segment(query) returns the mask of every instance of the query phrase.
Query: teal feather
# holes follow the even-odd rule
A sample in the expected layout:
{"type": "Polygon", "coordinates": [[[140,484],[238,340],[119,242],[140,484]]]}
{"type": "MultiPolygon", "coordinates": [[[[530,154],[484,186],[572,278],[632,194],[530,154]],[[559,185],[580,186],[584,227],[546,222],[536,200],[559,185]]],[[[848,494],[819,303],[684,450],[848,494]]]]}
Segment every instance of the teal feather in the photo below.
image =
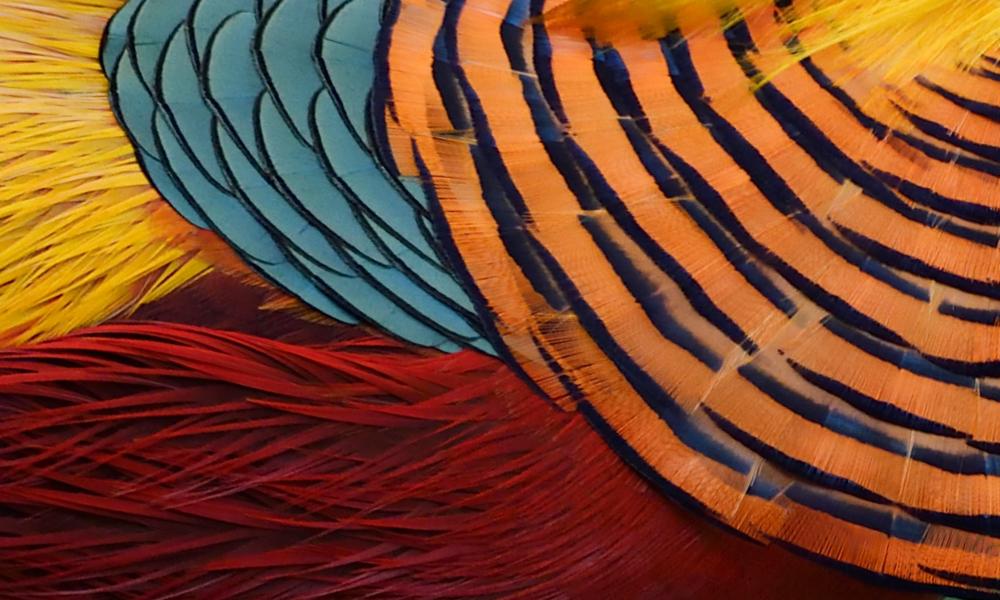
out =
{"type": "Polygon", "coordinates": [[[427,200],[419,181],[393,177],[378,161],[367,133],[368,99],[375,80],[373,56],[380,27],[382,4],[368,1],[252,0],[131,0],[110,23],[101,60],[113,84],[112,99],[122,123],[133,138],[154,186],[192,224],[215,231],[263,276],[330,317],[349,323],[365,322],[411,342],[448,351],[471,347],[492,353],[469,295],[455,278],[432,231],[427,200]]]}

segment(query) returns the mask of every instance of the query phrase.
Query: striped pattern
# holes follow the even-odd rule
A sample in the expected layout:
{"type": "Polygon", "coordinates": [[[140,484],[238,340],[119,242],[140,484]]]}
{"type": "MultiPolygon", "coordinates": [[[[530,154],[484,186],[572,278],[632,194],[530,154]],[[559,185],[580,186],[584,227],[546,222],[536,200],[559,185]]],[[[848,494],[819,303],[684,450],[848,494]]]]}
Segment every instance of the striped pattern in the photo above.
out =
{"type": "Polygon", "coordinates": [[[451,238],[511,354],[542,390],[565,405],[579,407],[627,460],[666,491],[752,537],[781,543],[886,578],[986,594],[1000,588],[1000,467],[1000,311],[1000,261],[998,257],[1000,91],[989,62],[970,72],[933,73],[896,92],[870,95],[859,80],[843,80],[837,53],[822,53],[765,81],[796,50],[769,14],[716,32],[693,27],[682,12],[676,30],[660,40],[625,39],[599,45],[571,27],[549,31],[541,15],[559,3],[536,0],[401,0],[392,4],[390,40],[380,58],[390,86],[382,112],[387,140],[405,132],[412,144],[393,143],[402,174],[427,176],[451,231],[451,238]]]}
{"type": "Polygon", "coordinates": [[[132,138],[141,165],[156,188],[189,222],[217,233],[263,276],[327,315],[347,323],[370,323],[413,343],[449,351],[468,346],[490,352],[472,302],[453,276],[437,244],[426,199],[417,180],[390,177],[383,169],[367,136],[366,96],[375,76],[372,63],[382,8],[379,3],[360,0],[132,0],[109,23],[101,56],[116,114],[132,138]]]}
{"type": "Polygon", "coordinates": [[[776,22],[798,8],[792,1],[721,32],[681,12],[676,29],[658,41],[626,37],[600,44],[573,28],[549,29],[542,15],[560,0],[225,1],[131,0],[111,25],[103,54],[118,112],[154,185],[190,221],[218,232],[264,275],[336,319],[377,324],[410,341],[448,350],[464,345],[498,351],[563,408],[581,410],[623,458],[664,491],[756,540],[772,540],[877,577],[988,596],[1000,586],[1000,280],[1000,66],[991,59],[964,71],[934,71],[902,88],[886,91],[864,77],[845,78],[843,56],[831,50],[779,70],[799,48],[776,22]]]}

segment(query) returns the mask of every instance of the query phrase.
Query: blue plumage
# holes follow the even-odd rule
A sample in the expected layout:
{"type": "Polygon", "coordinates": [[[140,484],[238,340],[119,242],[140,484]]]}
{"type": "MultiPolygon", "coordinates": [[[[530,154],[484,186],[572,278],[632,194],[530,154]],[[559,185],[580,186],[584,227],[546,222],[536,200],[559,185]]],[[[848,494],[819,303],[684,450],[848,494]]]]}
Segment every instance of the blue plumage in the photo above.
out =
{"type": "Polygon", "coordinates": [[[375,80],[373,57],[381,20],[382,3],[347,0],[212,1],[132,0],[110,24],[101,59],[111,81],[114,106],[137,146],[148,175],[162,195],[191,223],[217,232],[266,278],[329,316],[350,323],[367,322],[411,342],[448,351],[470,346],[490,352],[472,302],[450,270],[437,243],[420,182],[394,177],[379,162],[368,134],[368,97],[375,80]]]}

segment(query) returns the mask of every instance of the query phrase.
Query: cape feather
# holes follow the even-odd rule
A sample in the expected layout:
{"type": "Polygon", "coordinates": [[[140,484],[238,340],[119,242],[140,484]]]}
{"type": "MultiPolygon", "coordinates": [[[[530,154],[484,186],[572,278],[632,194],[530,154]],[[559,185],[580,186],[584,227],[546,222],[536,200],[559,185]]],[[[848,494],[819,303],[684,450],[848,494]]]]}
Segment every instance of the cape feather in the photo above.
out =
{"type": "MultiPolygon", "coordinates": [[[[788,10],[787,25],[789,31],[800,34],[806,43],[800,58],[834,46],[846,47],[856,67],[877,70],[890,80],[907,79],[932,67],[952,67],[972,64],[980,57],[996,52],[1000,44],[1000,5],[992,0],[814,0],[795,4],[795,10],[788,10]]],[[[612,39],[618,36],[639,34],[650,37],[660,37],[673,28],[678,12],[698,14],[707,28],[717,26],[719,12],[733,16],[774,10],[775,2],[762,0],[572,0],[553,5],[545,15],[552,24],[590,28],[599,38],[612,39]]]]}

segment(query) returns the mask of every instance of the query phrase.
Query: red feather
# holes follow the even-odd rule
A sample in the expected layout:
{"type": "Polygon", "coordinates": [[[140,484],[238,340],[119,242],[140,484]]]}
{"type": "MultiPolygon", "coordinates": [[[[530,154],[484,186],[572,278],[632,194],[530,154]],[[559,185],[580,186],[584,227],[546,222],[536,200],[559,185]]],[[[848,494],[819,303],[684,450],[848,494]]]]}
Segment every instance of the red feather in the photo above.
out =
{"type": "MultiPolygon", "coordinates": [[[[478,354],[432,355],[377,337],[293,344],[246,333],[167,323],[138,322],[105,326],[37,346],[0,352],[0,596],[17,599],[63,595],[109,598],[308,598],[373,595],[380,597],[671,598],[797,598],[842,598],[889,598],[889,594],[774,547],[761,546],[707,525],[653,491],[619,459],[577,414],[563,413],[542,400],[499,362],[478,354]]],[[[281,327],[271,323],[265,328],[279,338],[281,327]]]]}

